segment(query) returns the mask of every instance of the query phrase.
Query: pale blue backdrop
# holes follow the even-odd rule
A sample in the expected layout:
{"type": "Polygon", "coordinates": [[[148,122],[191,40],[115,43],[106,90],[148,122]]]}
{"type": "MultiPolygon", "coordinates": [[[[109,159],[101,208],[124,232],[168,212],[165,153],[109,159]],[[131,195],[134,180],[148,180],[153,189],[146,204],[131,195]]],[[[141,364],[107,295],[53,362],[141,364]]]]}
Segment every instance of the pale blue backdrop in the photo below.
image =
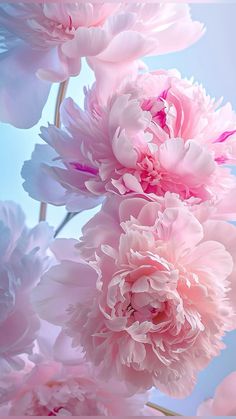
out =
{"type": "MultiPolygon", "coordinates": [[[[160,68],[178,68],[184,76],[190,77],[192,76],[203,84],[211,95],[217,98],[224,96],[224,101],[231,101],[236,110],[236,55],[235,51],[236,29],[235,21],[236,15],[236,4],[226,3],[224,4],[195,4],[191,6],[193,16],[204,22],[207,28],[206,34],[197,44],[182,52],[161,57],[149,58],[145,60],[151,69],[160,68]]],[[[20,174],[23,161],[29,159],[35,143],[40,141],[38,135],[39,127],[53,121],[55,99],[57,90],[55,86],[43,114],[42,119],[38,125],[29,130],[19,130],[7,125],[0,124],[0,139],[1,143],[0,160],[0,199],[9,199],[14,200],[21,204],[27,216],[28,224],[32,226],[37,222],[38,216],[39,204],[28,197],[22,187],[22,181],[20,174]]],[[[189,415],[194,415],[197,407],[200,402],[213,394],[214,388],[221,379],[231,371],[236,369],[236,334],[231,333],[226,337],[227,349],[210,364],[208,368],[199,375],[198,383],[192,395],[184,400],[171,399],[155,391],[153,393],[153,400],[182,414],[189,415]]],[[[68,95],[72,94],[82,106],[83,100],[82,87],[93,82],[93,75],[85,65],[79,79],[73,79],[70,84],[68,95]]],[[[90,210],[75,218],[65,229],[61,235],[68,237],[79,237],[81,226],[91,217],[95,210],[90,210]]],[[[48,213],[48,220],[54,226],[58,225],[65,213],[63,208],[57,208],[50,206],[48,213]]]]}

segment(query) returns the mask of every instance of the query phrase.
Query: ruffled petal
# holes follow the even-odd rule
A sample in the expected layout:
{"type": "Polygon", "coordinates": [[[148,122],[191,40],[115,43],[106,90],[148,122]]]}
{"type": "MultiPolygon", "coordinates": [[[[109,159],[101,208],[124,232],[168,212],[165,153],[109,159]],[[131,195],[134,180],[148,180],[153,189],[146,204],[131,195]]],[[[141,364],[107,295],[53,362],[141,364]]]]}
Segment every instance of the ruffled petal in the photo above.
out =
{"type": "Polygon", "coordinates": [[[73,307],[73,304],[78,304],[79,299],[84,302],[87,298],[88,301],[94,291],[92,286],[90,285],[95,284],[97,277],[96,271],[86,263],[77,263],[70,261],[62,261],[60,264],[53,267],[45,274],[41,282],[34,290],[32,299],[35,307],[41,318],[42,318],[56,325],[63,325],[68,320],[70,315],[68,311],[69,308],[73,307]],[[76,290],[79,285],[80,290],[79,295],[76,290]]]}
{"type": "Polygon", "coordinates": [[[37,144],[34,151],[33,151],[31,160],[25,162],[23,166],[21,174],[25,181],[23,184],[24,189],[28,192],[31,197],[39,201],[52,203],[55,205],[62,205],[65,201],[65,192],[64,188],[49,175],[48,176],[47,169],[48,165],[52,164],[55,165],[56,163],[54,159],[58,157],[57,153],[48,145],[41,145],[37,144]]]}

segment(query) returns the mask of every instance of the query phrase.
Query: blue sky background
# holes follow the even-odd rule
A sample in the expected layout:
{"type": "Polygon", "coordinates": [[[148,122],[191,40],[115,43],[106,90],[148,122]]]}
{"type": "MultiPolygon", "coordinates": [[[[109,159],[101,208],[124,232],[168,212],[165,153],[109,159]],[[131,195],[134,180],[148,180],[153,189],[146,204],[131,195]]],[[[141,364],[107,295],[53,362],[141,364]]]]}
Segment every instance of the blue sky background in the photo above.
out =
{"type": "MultiPolygon", "coordinates": [[[[236,29],[235,19],[236,15],[236,4],[225,3],[224,4],[195,4],[191,6],[193,17],[205,23],[207,31],[203,38],[196,44],[184,51],[170,55],[145,59],[151,70],[158,68],[177,68],[185,77],[193,77],[204,85],[208,93],[217,98],[224,97],[224,102],[231,101],[236,110],[236,55],[235,51],[236,29]]],[[[39,127],[53,121],[55,100],[58,86],[54,86],[40,122],[30,130],[19,130],[13,127],[0,123],[0,139],[1,143],[0,160],[0,200],[13,200],[20,203],[26,214],[28,225],[33,226],[38,221],[39,203],[29,198],[22,188],[22,180],[20,174],[21,168],[24,160],[28,160],[36,142],[41,142],[38,136],[39,127]]],[[[231,333],[226,337],[227,349],[210,364],[208,368],[199,375],[198,384],[190,397],[184,400],[177,400],[168,398],[155,390],[152,399],[162,405],[170,408],[182,414],[195,415],[196,408],[201,401],[212,395],[215,387],[220,380],[231,371],[236,370],[236,333],[231,333]]],[[[72,95],[74,99],[82,105],[83,101],[82,86],[91,84],[94,76],[85,64],[79,78],[71,80],[68,92],[68,96],[72,95]]],[[[82,225],[94,214],[96,210],[90,210],[74,218],[63,231],[62,236],[67,237],[79,237],[82,225]]],[[[65,215],[64,208],[50,206],[48,212],[48,220],[51,225],[57,226],[65,215]]]]}

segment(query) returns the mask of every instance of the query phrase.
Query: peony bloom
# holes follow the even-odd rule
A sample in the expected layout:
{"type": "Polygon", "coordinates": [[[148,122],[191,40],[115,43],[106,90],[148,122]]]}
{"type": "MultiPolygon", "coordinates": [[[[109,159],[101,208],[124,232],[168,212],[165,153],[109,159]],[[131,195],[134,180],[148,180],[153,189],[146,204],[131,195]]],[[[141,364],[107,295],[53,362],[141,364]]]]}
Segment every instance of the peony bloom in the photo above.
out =
{"type": "Polygon", "coordinates": [[[53,234],[52,229],[45,223],[41,223],[32,229],[28,229],[25,224],[25,218],[21,209],[15,204],[11,202],[0,202],[0,292],[0,375],[4,371],[8,370],[12,368],[17,369],[23,365],[23,361],[19,355],[30,354],[32,349],[34,340],[39,326],[39,320],[34,312],[30,302],[31,292],[41,276],[49,266],[49,260],[46,251],[53,234]]]}
{"type": "Polygon", "coordinates": [[[23,3],[11,4],[4,2],[0,7],[0,46],[2,50],[0,57],[0,119],[21,128],[29,127],[35,124],[40,118],[42,110],[49,93],[51,83],[60,82],[79,74],[81,66],[81,57],[88,57],[89,64],[95,71],[102,92],[105,88],[103,82],[108,76],[113,79],[113,83],[122,77],[125,72],[134,70],[137,66],[135,60],[145,55],[166,53],[183,49],[199,39],[203,32],[203,26],[198,22],[193,22],[191,18],[188,5],[182,4],[174,4],[110,3],[106,2],[98,4],[74,2],[65,2],[53,3],[43,2],[36,4],[23,3]]]}
{"type": "Polygon", "coordinates": [[[119,89],[113,92],[105,105],[98,101],[96,85],[86,93],[84,112],[70,99],[66,100],[62,108],[62,120],[65,128],[61,129],[51,126],[42,129],[41,136],[48,145],[37,145],[30,161],[25,163],[22,174],[26,180],[24,187],[33,198],[57,205],[66,204],[68,211],[75,211],[94,205],[100,196],[110,192],[122,195],[134,193],[162,196],[168,191],[179,194],[182,199],[197,203],[206,203],[207,207],[212,207],[218,215],[231,219],[236,217],[236,203],[234,198],[236,189],[236,180],[226,165],[235,164],[236,154],[236,117],[229,103],[222,107],[207,95],[204,89],[196,83],[181,79],[177,71],[166,71],[162,70],[138,76],[135,81],[126,80],[119,89]],[[48,187],[40,183],[41,175],[48,179],[48,187]]]}
{"type": "Polygon", "coordinates": [[[224,345],[222,341],[225,332],[234,329],[236,323],[234,316],[236,308],[232,290],[235,285],[235,275],[231,275],[234,269],[236,242],[236,230],[234,226],[222,221],[205,221],[202,225],[177,197],[169,193],[153,202],[140,197],[124,198],[109,196],[99,213],[85,225],[81,242],[57,240],[52,248],[59,263],[48,271],[34,292],[34,302],[41,317],[61,327],[72,339],[75,347],[81,344],[85,350],[87,358],[100,368],[103,379],[116,376],[125,382],[130,392],[143,391],[154,386],[174,397],[183,397],[190,393],[195,383],[197,372],[205,367],[213,357],[219,354],[224,345]]]}
{"type": "Polygon", "coordinates": [[[197,416],[236,416],[236,372],[233,372],[224,379],[216,389],[215,393],[214,398],[209,399],[202,403],[199,407],[197,412],[197,416]]]}
{"type": "Polygon", "coordinates": [[[96,375],[96,371],[88,364],[82,363],[78,366],[64,366],[58,362],[48,361],[37,365],[29,372],[24,374],[20,373],[10,376],[1,382],[2,396],[0,399],[0,413],[9,416],[86,416],[140,416],[162,416],[161,414],[145,406],[148,399],[148,394],[135,395],[131,397],[126,397],[121,384],[113,380],[105,383],[100,380],[96,375]]]}

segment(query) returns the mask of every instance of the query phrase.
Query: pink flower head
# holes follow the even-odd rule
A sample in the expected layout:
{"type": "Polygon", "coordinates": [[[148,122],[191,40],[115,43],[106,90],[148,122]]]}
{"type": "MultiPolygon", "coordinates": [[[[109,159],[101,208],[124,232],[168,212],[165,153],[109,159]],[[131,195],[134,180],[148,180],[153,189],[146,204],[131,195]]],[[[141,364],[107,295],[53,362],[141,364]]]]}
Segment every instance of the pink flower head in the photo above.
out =
{"type": "Polygon", "coordinates": [[[21,128],[33,126],[40,118],[43,107],[47,99],[52,82],[60,82],[68,78],[79,74],[81,65],[81,57],[87,57],[98,78],[100,89],[104,92],[103,80],[112,75],[114,84],[128,71],[133,71],[137,66],[135,60],[145,55],[166,53],[187,47],[197,40],[203,33],[203,26],[198,22],[192,22],[188,5],[182,4],[171,4],[113,3],[106,2],[97,4],[76,2],[59,2],[52,3],[44,2],[33,4],[20,2],[19,4],[3,3],[0,7],[0,44],[3,48],[0,58],[0,119],[21,128]]]}
{"type": "Polygon", "coordinates": [[[206,202],[230,219],[236,217],[236,204],[235,200],[236,180],[226,166],[235,163],[236,151],[236,117],[229,103],[219,108],[219,103],[207,96],[204,89],[196,83],[181,79],[177,71],[166,71],[162,70],[138,76],[133,82],[126,80],[118,91],[111,92],[110,99],[104,104],[97,100],[96,83],[91,91],[86,92],[85,111],[78,108],[70,98],[65,101],[62,110],[62,119],[65,129],[60,130],[53,126],[42,129],[41,136],[49,145],[38,145],[33,154],[31,162],[26,162],[23,171],[23,176],[26,180],[24,186],[31,196],[37,199],[58,205],[66,204],[68,211],[76,211],[84,207],[84,201],[94,199],[109,192],[125,195],[132,193],[163,195],[168,191],[176,193],[184,200],[194,199],[199,203],[206,202]],[[38,179],[42,174],[47,177],[50,186],[41,185],[38,179]]]}
{"type": "Polygon", "coordinates": [[[37,365],[29,372],[24,374],[20,373],[8,377],[0,384],[3,390],[2,394],[0,412],[12,416],[93,416],[140,416],[146,416],[147,413],[154,416],[157,415],[155,410],[145,407],[149,395],[146,393],[129,397],[125,395],[121,384],[113,380],[105,383],[100,380],[97,376],[96,370],[92,369],[91,365],[82,362],[78,367],[70,366],[66,366],[52,361],[48,361],[37,365]]]}
{"type": "Polygon", "coordinates": [[[233,372],[225,378],[217,387],[215,393],[214,398],[209,399],[202,403],[199,407],[197,412],[197,416],[236,416],[236,372],[233,372]]]}
{"type": "Polygon", "coordinates": [[[52,231],[46,223],[41,223],[32,229],[28,229],[25,224],[25,218],[23,212],[17,205],[12,202],[0,202],[0,314],[0,373],[11,368],[20,368],[23,364],[20,354],[30,354],[32,349],[34,340],[39,326],[39,321],[30,303],[31,291],[47,268],[49,260],[46,251],[52,236],[52,231]]]}
{"type": "Polygon", "coordinates": [[[168,193],[153,203],[141,197],[123,198],[116,196],[109,197],[98,214],[84,226],[82,242],[70,241],[71,255],[64,239],[54,243],[54,252],[60,263],[48,271],[38,287],[34,290],[34,302],[41,317],[55,324],[61,325],[68,335],[72,337],[74,346],[83,345],[87,358],[100,368],[104,379],[116,376],[127,384],[129,391],[145,390],[154,386],[174,397],[183,397],[190,393],[195,383],[197,372],[205,367],[214,356],[218,355],[223,347],[222,338],[225,332],[235,327],[235,300],[232,289],[235,285],[235,275],[231,275],[234,269],[236,242],[236,231],[234,226],[222,221],[207,221],[202,225],[177,197],[168,193]]]}

